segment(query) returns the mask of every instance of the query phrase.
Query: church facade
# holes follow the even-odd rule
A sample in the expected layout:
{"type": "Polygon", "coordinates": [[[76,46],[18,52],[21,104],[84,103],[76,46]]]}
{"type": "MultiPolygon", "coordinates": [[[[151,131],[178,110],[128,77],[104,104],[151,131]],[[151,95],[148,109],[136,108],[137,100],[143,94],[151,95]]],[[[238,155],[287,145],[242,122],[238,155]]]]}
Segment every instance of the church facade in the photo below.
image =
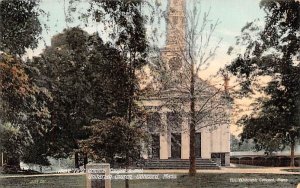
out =
{"type": "MultiPolygon", "coordinates": [[[[166,88],[157,95],[153,95],[143,98],[142,105],[148,112],[147,125],[148,131],[151,136],[149,145],[142,157],[146,159],[157,159],[161,160],[176,159],[189,159],[190,145],[190,134],[189,130],[190,118],[190,104],[188,98],[190,94],[179,91],[177,87],[172,87],[176,83],[180,83],[181,76],[177,76],[175,72],[182,71],[184,63],[178,55],[181,45],[185,45],[183,38],[186,31],[186,25],[185,10],[186,4],[185,0],[169,0],[168,5],[167,32],[167,39],[165,48],[161,50],[161,58],[173,76],[174,82],[171,86],[166,88]]],[[[215,97],[214,102],[210,101],[210,109],[204,112],[210,114],[208,118],[204,118],[196,124],[195,147],[196,158],[205,159],[218,159],[223,166],[230,165],[230,129],[229,125],[230,117],[230,106],[228,101],[221,97],[215,97]],[[222,116],[222,121],[218,122],[219,118],[218,116],[222,116]],[[219,103],[214,106],[212,102],[219,103]]],[[[198,85],[205,86],[206,90],[202,87],[198,87],[199,93],[202,92],[202,96],[196,99],[196,109],[201,110],[204,106],[205,101],[218,89],[211,86],[206,82],[198,78],[198,85]]]]}

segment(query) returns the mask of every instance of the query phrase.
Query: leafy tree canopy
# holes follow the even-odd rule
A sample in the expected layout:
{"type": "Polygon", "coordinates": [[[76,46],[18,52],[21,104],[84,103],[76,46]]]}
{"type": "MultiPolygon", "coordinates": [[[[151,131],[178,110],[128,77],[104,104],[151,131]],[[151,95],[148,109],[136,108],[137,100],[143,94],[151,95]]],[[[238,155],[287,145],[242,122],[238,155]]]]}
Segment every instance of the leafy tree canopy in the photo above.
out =
{"type": "Polygon", "coordinates": [[[88,151],[92,156],[94,160],[99,161],[105,161],[113,164],[115,162],[115,158],[117,157],[125,159],[127,154],[131,161],[137,161],[140,157],[141,146],[142,147],[141,143],[146,140],[146,136],[144,132],[141,127],[129,125],[125,118],[113,117],[113,118],[105,120],[93,122],[92,126],[87,127],[87,131],[91,131],[92,135],[86,140],[82,142],[84,149],[88,151]]]}
{"type": "Polygon", "coordinates": [[[36,48],[38,43],[39,37],[41,33],[42,29],[41,24],[38,18],[41,12],[38,8],[39,0],[2,0],[0,3],[0,50],[16,55],[21,55],[26,52],[26,48],[36,48]]]}
{"type": "Polygon", "coordinates": [[[128,103],[129,84],[127,70],[127,65],[117,49],[113,47],[108,43],[104,43],[98,34],[90,35],[84,31],[78,28],[72,28],[64,31],[64,32],[53,37],[51,46],[47,48],[40,58],[38,58],[31,64],[38,70],[34,76],[36,84],[47,89],[50,92],[53,99],[48,105],[51,116],[53,130],[49,135],[52,147],[56,157],[63,157],[72,153],[75,149],[79,150],[78,140],[88,138],[88,134],[82,130],[83,126],[88,126],[92,120],[104,120],[115,116],[120,117],[126,115],[128,103]]]}
{"type": "MultiPolygon", "coordinates": [[[[299,16],[300,2],[293,0],[284,1],[276,0],[271,1],[263,0],[261,6],[267,14],[264,27],[262,28],[255,22],[248,23],[242,30],[242,34],[237,40],[237,45],[243,45],[246,49],[241,53],[237,53],[237,58],[226,68],[234,75],[238,77],[241,87],[240,96],[248,96],[256,91],[262,92],[264,95],[256,101],[259,110],[254,111],[251,116],[245,116],[240,122],[245,125],[242,137],[246,139],[253,138],[261,149],[274,150],[282,147],[288,144],[294,146],[295,142],[300,135],[299,107],[300,93],[300,65],[299,61],[300,37],[299,25],[300,15],[299,16]],[[267,84],[259,84],[263,79],[267,84]]],[[[233,48],[230,48],[229,53],[235,52],[233,48]]]]}

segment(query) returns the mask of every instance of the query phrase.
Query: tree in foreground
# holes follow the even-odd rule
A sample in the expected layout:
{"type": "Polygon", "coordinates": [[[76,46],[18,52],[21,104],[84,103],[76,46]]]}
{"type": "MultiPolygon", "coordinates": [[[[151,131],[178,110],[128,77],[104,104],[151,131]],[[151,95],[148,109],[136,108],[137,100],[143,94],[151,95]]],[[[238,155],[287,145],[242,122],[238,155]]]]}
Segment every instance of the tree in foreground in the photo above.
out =
{"type": "MultiPolygon", "coordinates": [[[[148,47],[146,35],[146,27],[145,29],[146,20],[142,12],[142,6],[146,2],[142,0],[130,1],[117,0],[111,1],[105,1],[93,0],[91,3],[91,7],[90,12],[96,22],[102,23],[111,41],[113,46],[120,51],[122,57],[127,65],[126,73],[129,75],[128,85],[129,83],[127,113],[126,118],[130,126],[134,126],[134,124],[138,118],[137,114],[138,110],[136,102],[138,99],[139,86],[137,80],[136,71],[146,64],[147,52],[147,47],[148,47]]],[[[127,163],[127,169],[129,165],[129,150],[127,155],[125,155],[127,163]]],[[[130,187],[127,178],[125,181],[125,187],[130,187]]]]}
{"type": "Polygon", "coordinates": [[[27,48],[36,48],[38,43],[39,38],[42,31],[42,27],[38,17],[42,13],[39,9],[39,5],[40,1],[24,0],[2,0],[0,3],[0,50],[13,55],[17,55],[21,56],[25,53],[27,48]]]}
{"type": "Polygon", "coordinates": [[[89,136],[93,136],[93,133],[89,134],[83,127],[94,126],[93,121],[96,120],[103,121],[115,117],[126,117],[129,98],[129,76],[126,71],[127,65],[117,49],[113,47],[110,43],[104,43],[98,33],[91,35],[79,28],[70,28],[52,38],[52,46],[47,48],[40,58],[37,58],[31,65],[38,70],[34,75],[36,85],[46,88],[50,93],[53,99],[47,103],[48,108],[51,113],[51,121],[53,128],[47,133],[50,143],[48,155],[58,158],[70,156],[75,153],[75,166],[78,167],[78,152],[83,154],[87,163],[88,152],[84,150],[80,142],[82,140],[89,140],[89,136]]]}
{"type": "Polygon", "coordinates": [[[37,47],[38,42],[42,28],[40,23],[38,17],[42,12],[39,8],[39,1],[23,0],[4,0],[0,2],[0,61],[1,77],[0,81],[1,87],[1,125],[5,133],[12,133],[2,138],[1,142],[6,142],[2,139],[8,139],[9,145],[4,146],[4,151],[9,153],[7,162],[9,166],[14,166],[19,170],[19,161],[28,158],[35,160],[38,158],[45,163],[46,159],[43,153],[47,148],[46,144],[43,151],[35,148],[35,152],[36,158],[28,157],[31,152],[26,152],[29,148],[34,149],[37,139],[41,145],[46,143],[41,141],[42,136],[41,131],[49,128],[48,113],[47,109],[43,104],[44,99],[48,99],[47,92],[33,84],[31,77],[29,76],[30,68],[20,57],[25,53],[27,48],[33,48],[37,47]]]}
{"type": "MultiPolygon", "coordinates": [[[[299,26],[300,28],[299,16],[300,2],[293,0],[284,1],[276,0],[270,1],[262,0],[260,4],[266,13],[264,28],[261,28],[254,22],[248,23],[242,30],[242,34],[237,40],[237,45],[244,45],[245,49],[244,52],[237,52],[237,58],[228,66],[228,70],[239,79],[240,87],[239,95],[243,97],[248,96],[257,92],[263,94],[255,101],[256,109],[251,115],[243,117],[239,122],[245,126],[242,135],[242,139],[254,139],[257,145],[257,149],[264,149],[269,152],[276,151],[290,145],[291,151],[291,166],[294,166],[294,155],[295,145],[300,136],[300,124],[299,117],[300,107],[299,103],[300,97],[300,67],[299,60],[300,38],[299,26]]],[[[234,52],[234,48],[230,48],[229,53],[234,52]]]]}
{"type": "Polygon", "coordinates": [[[141,147],[141,143],[144,142],[146,137],[144,131],[141,126],[138,126],[138,122],[133,126],[129,124],[125,118],[119,117],[113,117],[109,119],[94,121],[91,126],[85,128],[90,132],[91,136],[86,140],[82,141],[83,149],[87,150],[93,160],[97,162],[105,162],[110,163],[113,167],[118,158],[119,160],[126,162],[122,164],[127,166],[127,156],[131,162],[140,161],[140,153],[142,149],[141,147]]]}
{"type": "MultiPolygon", "coordinates": [[[[187,112],[189,121],[189,129],[184,131],[188,131],[190,136],[190,163],[189,174],[193,177],[196,173],[195,138],[196,131],[205,128],[212,130],[221,125],[229,124],[228,111],[230,107],[224,91],[219,85],[216,87],[209,82],[209,79],[205,80],[200,78],[203,71],[206,70],[217,51],[220,41],[213,41],[215,31],[220,21],[212,21],[209,17],[209,11],[202,14],[200,7],[201,1],[193,0],[195,1],[186,1],[187,5],[181,5],[184,10],[178,13],[174,10],[169,10],[169,20],[167,20],[168,28],[168,36],[166,49],[162,51],[162,57],[152,62],[151,69],[153,70],[155,89],[162,95],[167,93],[173,91],[174,96],[169,96],[164,105],[176,113],[187,112]],[[173,57],[168,60],[170,50],[173,57]],[[189,4],[193,4],[191,9],[189,4]],[[188,110],[184,108],[188,105],[188,110]],[[180,15],[184,12],[186,15],[180,15]]],[[[174,127],[175,130],[181,127],[174,127]]],[[[180,3],[185,3],[185,1],[180,1],[180,3]]]]}
{"type": "MultiPolygon", "coordinates": [[[[33,147],[37,140],[41,143],[39,139],[44,136],[40,134],[42,130],[49,128],[47,122],[49,116],[48,111],[43,102],[43,100],[39,100],[39,97],[47,96],[45,92],[35,85],[33,83],[27,72],[27,68],[22,60],[16,57],[3,53],[0,56],[0,69],[2,74],[0,79],[1,89],[1,125],[3,128],[4,132],[9,132],[13,134],[2,138],[2,142],[6,138],[9,144],[4,147],[4,153],[11,153],[8,157],[7,164],[10,166],[15,166],[18,170],[20,160],[26,158],[26,149],[33,147]],[[19,144],[24,142],[27,144],[19,144]],[[13,140],[10,140],[11,136],[13,140]],[[13,154],[15,150],[16,154],[13,154]]],[[[39,157],[44,159],[41,152],[36,153],[39,157]]]]}

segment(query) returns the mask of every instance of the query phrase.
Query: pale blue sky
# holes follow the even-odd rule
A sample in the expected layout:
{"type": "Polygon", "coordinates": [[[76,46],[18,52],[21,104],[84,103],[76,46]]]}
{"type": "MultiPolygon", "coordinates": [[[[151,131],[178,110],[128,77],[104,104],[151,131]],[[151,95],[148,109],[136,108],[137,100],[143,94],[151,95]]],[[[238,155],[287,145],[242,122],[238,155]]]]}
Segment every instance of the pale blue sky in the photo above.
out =
{"type": "Polygon", "coordinates": [[[250,22],[257,18],[264,18],[264,11],[259,8],[259,4],[260,0],[203,0],[204,9],[208,9],[208,7],[211,7],[211,16],[215,19],[220,19],[221,23],[218,30],[218,35],[222,36],[225,42],[234,42],[234,36],[238,35],[242,27],[248,22],[250,22]]]}
{"type": "Polygon", "coordinates": [[[218,50],[215,58],[212,62],[211,65],[206,73],[214,72],[226,64],[230,62],[233,57],[231,57],[226,54],[229,47],[235,44],[235,37],[240,35],[242,29],[246,23],[258,19],[263,20],[265,14],[263,10],[259,7],[260,0],[203,0],[203,6],[204,10],[208,10],[211,6],[211,13],[212,19],[219,19],[221,22],[217,29],[216,33],[216,37],[221,37],[222,41],[218,50]]]}
{"type": "MultiPolygon", "coordinates": [[[[229,46],[235,44],[235,36],[239,35],[242,27],[248,22],[252,21],[257,18],[264,18],[264,11],[260,9],[259,4],[260,0],[202,0],[202,11],[207,11],[211,7],[210,15],[213,20],[219,19],[221,22],[216,31],[215,36],[217,38],[223,38],[221,45],[218,51],[217,55],[213,61],[209,69],[212,71],[218,68],[223,66],[230,61],[230,57],[226,55],[227,50],[229,46]]],[[[62,31],[67,26],[65,21],[64,6],[64,0],[42,0],[41,8],[50,14],[49,20],[42,18],[43,22],[49,27],[49,31],[44,31],[43,38],[46,43],[46,45],[50,45],[50,40],[52,36],[62,31]]],[[[33,53],[36,54],[40,53],[44,47],[45,42],[41,42],[40,46],[33,53]]],[[[84,9],[86,8],[81,5],[76,6],[77,10],[84,9]]],[[[159,0],[164,4],[166,4],[167,0],[159,0]]],[[[92,31],[96,29],[91,27],[87,30],[92,31]]],[[[82,2],[87,2],[87,0],[82,0],[82,2]]],[[[191,1],[187,0],[187,3],[191,3],[191,1]]],[[[165,37],[161,38],[164,42],[165,37]]],[[[73,25],[75,27],[78,22],[73,25]]],[[[31,52],[28,54],[33,54],[31,52]]],[[[66,6],[67,9],[67,3],[66,6]]]]}

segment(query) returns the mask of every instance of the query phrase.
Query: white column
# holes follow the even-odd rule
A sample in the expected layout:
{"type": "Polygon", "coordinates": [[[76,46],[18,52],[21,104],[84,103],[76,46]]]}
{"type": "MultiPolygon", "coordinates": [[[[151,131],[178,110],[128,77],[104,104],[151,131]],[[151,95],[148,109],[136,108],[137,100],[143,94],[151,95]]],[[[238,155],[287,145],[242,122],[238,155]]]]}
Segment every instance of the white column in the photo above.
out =
{"type": "Polygon", "coordinates": [[[216,141],[217,144],[215,146],[215,150],[213,151],[217,152],[221,152],[222,150],[222,126],[219,126],[217,129],[217,143],[216,141]]]}
{"type": "Polygon", "coordinates": [[[224,125],[226,124],[222,125],[222,139],[221,137],[222,141],[222,152],[230,152],[230,134],[229,125],[224,125]]]}
{"type": "Polygon", "coordinates": [[[161,123],[162,125],[160,133],[160,159],[168,159],[169,152],[167,151],[169,151],[168,146],[168,135],[167,122],[166,113],[162,113],[161,116],[161,123]]]}
{"type": "Polygon", "coordinates": [[[207,158],[205,159],[211,158],[211,132],[207,129],[209,128],[203,128],[201,131],[201,157],[203,158],[207,158]]]}

